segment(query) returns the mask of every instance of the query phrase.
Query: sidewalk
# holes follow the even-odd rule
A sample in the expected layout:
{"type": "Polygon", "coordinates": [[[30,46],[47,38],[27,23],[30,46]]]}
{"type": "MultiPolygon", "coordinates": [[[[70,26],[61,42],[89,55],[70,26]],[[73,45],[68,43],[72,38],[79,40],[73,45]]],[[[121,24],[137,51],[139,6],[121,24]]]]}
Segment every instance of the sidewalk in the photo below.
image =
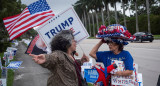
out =
{"type": "Polygon", "coordinates": [[[13,86],[46,86],[47,84],[47,80],[49,75],[49,71],[48,70],[43,68],[39,65],[35,63],[34,62],[32,59],[33,58],[28,55],[24,54],[26,49],[26,46],[22,43],[20,42],[17,49],[18,49],[16,55],[16,59],[20,61],[24,61],[23,62],[20,69],[17,69],[15,72],[13,86]]]}

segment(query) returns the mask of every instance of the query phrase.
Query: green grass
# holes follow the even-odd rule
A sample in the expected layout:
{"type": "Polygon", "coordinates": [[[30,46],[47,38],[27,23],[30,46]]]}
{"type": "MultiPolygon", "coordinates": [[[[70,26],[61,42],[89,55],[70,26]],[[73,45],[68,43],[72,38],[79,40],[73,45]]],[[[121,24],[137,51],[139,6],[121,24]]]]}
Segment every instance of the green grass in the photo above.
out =
{"type": "Polygon", "coordinates": [[[89,83],[88,82],[88,86],[95,86],[93,84],[89,83]]]}
{"type": "Polygon", "coordinates": [[[14,77],[14,71],[12,69],[8,69],[8,70],[7,74],[8,72],[7,78],[8,76],[7,81],[7,86],[12,86],[13,85],[14,77]]]}
{"type": "Polygon", "coordinates": [[[96,37],[90,37],[87,39],[96,39],[96,37]]]}
{"type": "Polygon", "coordinates": [[[160,39],[160,35],[154,35],[154,39],[160,39]]]}

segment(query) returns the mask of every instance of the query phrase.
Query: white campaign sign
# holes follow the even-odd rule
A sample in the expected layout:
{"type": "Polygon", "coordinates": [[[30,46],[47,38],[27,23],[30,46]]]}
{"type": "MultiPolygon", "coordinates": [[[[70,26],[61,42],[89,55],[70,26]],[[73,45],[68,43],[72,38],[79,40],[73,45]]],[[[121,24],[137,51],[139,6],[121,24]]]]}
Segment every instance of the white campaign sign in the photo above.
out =
{"type": "MultiPolygon", "coordinates": [[[[137,80],[138,72],[138,64],[133,63],[133,69],[134,67],[133,74],[130,76],[118,76],[112,75],[111,77],[111,81],[112,85],[116,85],[117,86],[117,85],[128,86],[138,86],[138,78],[137,80]]],[[[115,62],[117,64],[118,68],[115,70],[120,71],[124,71],[125,70],[125,66],[123,61],[119,61],[115,60],[112,62],[115,62]]]]}
{"type": "Polygon", "coordinates": [[[1,77],[0,82],[0,86],[7,86],[6,83],[6,78],[2,79],[1,77]]]}
{"type": "Polygon", "coordinates": [[[48,47],[50,46],[50,42],[53,37],[62,30],[67,30],[69,29],[73,31],[73,34],[75,39],[78,43],[83,40],[89,37],[89,35],[84,26],[80,20],[76,13],[72,7],[70,7],[70,8],[64,11],[58,15],[53,17],[53,18],[48,21],[39,27],[37,28],[37,32],[38,32],[40,36],[43,40],[47,46],[48,47]]]}

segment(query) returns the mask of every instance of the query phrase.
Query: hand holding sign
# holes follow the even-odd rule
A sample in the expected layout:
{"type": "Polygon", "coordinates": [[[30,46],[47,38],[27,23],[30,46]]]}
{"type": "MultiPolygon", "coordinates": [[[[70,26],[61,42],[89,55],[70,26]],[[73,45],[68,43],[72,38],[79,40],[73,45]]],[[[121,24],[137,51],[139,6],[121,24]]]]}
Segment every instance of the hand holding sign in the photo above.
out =
{"type": "Polygon", "coordinates": [[[84,54],[83,55],[81,59],[81,62],[84,63],[85,62],[89,62],[89,57],[84,54]]]}
{"type": "Polygon", "coordinates": [[[43,64],[46,60],[45,55],[43,54],[38,55],[30,54],[28,54],[34,58],[32,58],[36,63],[41,64],[43,64]]]}

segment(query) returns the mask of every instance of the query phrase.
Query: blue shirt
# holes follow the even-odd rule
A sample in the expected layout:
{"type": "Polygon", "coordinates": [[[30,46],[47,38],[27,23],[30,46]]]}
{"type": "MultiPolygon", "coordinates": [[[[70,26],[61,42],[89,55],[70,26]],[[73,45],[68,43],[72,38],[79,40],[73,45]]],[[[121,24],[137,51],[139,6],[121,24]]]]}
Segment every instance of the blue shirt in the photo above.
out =
{"type": "Polygon", "coordinates": [[[111,65],[112,60],[114,60],[123,61],[125,66],[125,69],[128,70],[134,70],[133,67],[133,59],[131,55],[128,51],[123,50],[123,52],[122,50],[119,54],[115,55],[112,51],[99,51],[96,53],[97,59],[96,61],[98,62],[102,62],[106,68],[107,67],[110,65],[111,65]]]}

